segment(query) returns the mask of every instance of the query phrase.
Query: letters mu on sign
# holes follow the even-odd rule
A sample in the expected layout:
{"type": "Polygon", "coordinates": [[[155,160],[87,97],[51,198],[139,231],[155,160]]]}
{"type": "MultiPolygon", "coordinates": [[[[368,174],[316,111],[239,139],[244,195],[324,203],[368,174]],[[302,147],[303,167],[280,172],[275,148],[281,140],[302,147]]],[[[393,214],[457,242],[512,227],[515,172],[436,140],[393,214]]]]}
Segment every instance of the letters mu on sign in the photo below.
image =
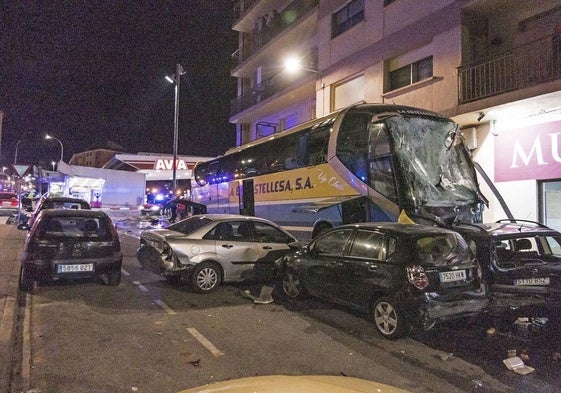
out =
{"type": "Polygon", "coordinates": [[[561,178],[561,121],[546,123],[511,129],[497,136],[495,140],[495,160],[494,164],[495,170],[495,181],[538,180],[543,180],[561,178]]]}

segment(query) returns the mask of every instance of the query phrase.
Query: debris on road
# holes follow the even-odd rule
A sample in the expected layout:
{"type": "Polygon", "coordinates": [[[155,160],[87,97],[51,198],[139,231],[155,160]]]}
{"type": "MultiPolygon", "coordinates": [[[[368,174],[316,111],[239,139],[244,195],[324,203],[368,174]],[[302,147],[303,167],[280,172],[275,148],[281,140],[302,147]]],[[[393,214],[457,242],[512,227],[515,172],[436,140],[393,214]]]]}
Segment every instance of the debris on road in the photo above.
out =
{"type": "Polygon", "coordinates": [[[503,362],[507,368],[507,369],[512,371],[520,375],[526,375],[531,373],[535,371],[535,369],[524,364],[524,363],[520,357],[514,357],[508,358],[503,360],[503,362]]]}
{"type": "Polygon", "coordinates": [[[242,294],[242,296],[252,299],[256,304],[269,304],[273,302],[274,302],[274,300],[272,296],[273,288],[269,286],[263,286],[258,297],[254,296],[249,290],[245,290],[242,294]]]}

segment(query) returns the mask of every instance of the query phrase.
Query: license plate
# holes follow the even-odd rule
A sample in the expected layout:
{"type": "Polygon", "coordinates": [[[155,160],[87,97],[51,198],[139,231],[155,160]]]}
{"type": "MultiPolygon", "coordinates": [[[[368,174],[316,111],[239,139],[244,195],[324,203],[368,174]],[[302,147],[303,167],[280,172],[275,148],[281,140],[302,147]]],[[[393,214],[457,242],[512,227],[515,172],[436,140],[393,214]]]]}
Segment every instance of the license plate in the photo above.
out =
{"type": "Polygon", "coordinates": [[[441,283],[442,282],[450,282],[464,280],[466,279],[466,274],[465,270],[459,270],[458,271],[454,271],[440,272],[439,274],[441,283]]]}
{"type": "Polygon", "coordinates": [[[94,268],[93,264],[71,264],[67,265],[57,265],[57,273],[63,273],[82,272],[91,272],[95,269],[94,268]]]}
{"type": "Polygon", "coordinates": [[[514,281],[514,285],[521,286],[546,286],[550,285],[550,279],[549,277],[545,277],[541,278],[537,277],[535,278],[515,279],[514,281]]]}

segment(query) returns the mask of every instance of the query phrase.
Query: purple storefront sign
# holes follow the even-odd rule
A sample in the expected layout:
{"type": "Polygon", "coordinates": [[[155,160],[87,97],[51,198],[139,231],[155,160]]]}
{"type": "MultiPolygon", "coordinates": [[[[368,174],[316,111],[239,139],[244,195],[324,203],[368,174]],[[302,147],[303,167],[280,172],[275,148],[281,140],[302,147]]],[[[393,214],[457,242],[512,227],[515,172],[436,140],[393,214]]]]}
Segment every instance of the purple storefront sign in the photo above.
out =
{"type": "Polygon", "coordinates": [[[561,121],[547,123],[510,129],[496,136],[494,154],[495,182],[507,181],[537,179],[541,180],[561,178],[561,121]]]}

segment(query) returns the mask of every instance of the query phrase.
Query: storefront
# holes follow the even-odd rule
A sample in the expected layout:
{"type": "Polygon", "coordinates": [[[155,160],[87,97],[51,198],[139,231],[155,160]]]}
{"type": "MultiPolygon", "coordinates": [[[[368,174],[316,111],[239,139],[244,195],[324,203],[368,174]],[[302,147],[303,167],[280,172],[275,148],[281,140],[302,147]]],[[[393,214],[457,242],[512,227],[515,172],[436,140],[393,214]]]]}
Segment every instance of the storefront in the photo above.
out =
{"type": "MultiPolygon", "coordinates": [[[[480,127],[478,135],[483,136],[481,146],[475,151],[474,159],[484,166],[515,218],[537,221],[561,231],[561,109],[554,108],[553,110],[540,112],[530,116],[493,121],[488,124],[488,128],[480,127]]],[[[486,214],[485,221],[493,221],[507,217],[497,203],[491,202],[490,211],[486,214]]],[[[484,190],[487,197],[491,199],[493,195],[484,190]]]]}

